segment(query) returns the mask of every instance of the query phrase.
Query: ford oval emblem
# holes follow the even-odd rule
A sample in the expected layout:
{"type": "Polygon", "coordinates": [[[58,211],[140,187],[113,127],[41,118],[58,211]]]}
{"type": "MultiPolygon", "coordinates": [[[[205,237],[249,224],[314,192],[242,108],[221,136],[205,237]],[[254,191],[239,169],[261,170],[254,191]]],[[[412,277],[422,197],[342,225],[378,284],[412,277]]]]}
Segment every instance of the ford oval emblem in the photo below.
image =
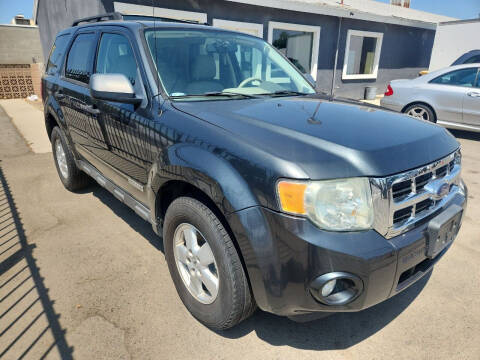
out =
{"type": "Polygon", "coordinates": [[[445,197],[449,193],[450,189],[450,185],[448,183],[441,179],[437,179],[428,183],[424,188],[428,193],[430,193],[433,200],[440,200],[445,197]]]}
{"type": "Polygon", "coordinates": [[[442,198],[448,194],[449,190],[450,187],[448,183],[443,183],[437,188],[436,197],[438,198],[442,198]]]}

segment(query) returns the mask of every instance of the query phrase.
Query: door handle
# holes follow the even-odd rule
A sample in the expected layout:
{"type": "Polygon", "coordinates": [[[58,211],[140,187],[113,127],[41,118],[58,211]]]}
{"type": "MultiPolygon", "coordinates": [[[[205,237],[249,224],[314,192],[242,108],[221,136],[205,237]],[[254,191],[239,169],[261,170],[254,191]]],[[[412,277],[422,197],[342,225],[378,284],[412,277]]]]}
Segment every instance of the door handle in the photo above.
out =
{"type": "Polygon", "coordinates": [[[86,106],[85,107],[86,111],[90,113],[91,114],[96,115],[100,114],[101,111],[93,105],[88,105],[86,106]]]}
{"type": "Polygon", "coordinates": [[[468,96],[473,97],[479,98],[480,97],[480,93],[478,92],[471,92],[467,93],[468,96]]]}

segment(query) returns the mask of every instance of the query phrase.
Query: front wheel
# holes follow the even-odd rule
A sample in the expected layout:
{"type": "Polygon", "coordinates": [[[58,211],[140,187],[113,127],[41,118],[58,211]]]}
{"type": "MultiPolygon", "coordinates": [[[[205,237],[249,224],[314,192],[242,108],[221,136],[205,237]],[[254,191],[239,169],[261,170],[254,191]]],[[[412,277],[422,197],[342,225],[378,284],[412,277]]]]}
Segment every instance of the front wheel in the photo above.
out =
{"type": "Polygon", "coordinates": [[[193,316],[208,327],[218,330],[223,330],[234,326],[253,313],[255,305],[243,267],[235,247],[228,233],[218,218],[207,206],[195,199],[187,197],[181,197],[172,202],[166,212],[163,234],[165,254],[171,276],[181,300],[193,316]]]}

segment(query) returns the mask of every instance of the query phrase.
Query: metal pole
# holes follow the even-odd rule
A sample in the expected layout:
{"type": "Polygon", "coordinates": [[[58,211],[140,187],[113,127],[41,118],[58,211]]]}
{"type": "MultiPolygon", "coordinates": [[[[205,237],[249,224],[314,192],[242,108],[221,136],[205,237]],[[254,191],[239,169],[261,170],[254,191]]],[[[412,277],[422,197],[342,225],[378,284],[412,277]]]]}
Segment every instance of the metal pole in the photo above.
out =
{"type": "Polygon", "coordinates": [[[334,96],[334,92],[336,76],[337,66],[338,60],[339,44],[341,32],[342,19],[344,18],[340,17],[339,18],[339,22],[337,38],[336,46],[335,59],[334,64],[332,81],[331,90],[331,94],[332,98],[334,96]]]}

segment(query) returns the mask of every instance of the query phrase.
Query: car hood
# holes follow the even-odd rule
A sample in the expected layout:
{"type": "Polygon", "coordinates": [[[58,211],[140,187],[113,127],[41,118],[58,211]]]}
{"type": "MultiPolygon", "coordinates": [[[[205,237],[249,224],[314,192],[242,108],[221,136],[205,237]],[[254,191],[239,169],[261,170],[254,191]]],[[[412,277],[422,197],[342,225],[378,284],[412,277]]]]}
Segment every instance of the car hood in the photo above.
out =
{"type": "Polygon", "coordinates": [[[176,102],[172,105],[179,110],[204,120],[229,132],[237,139],[241,139],[249,145],[267,152],[277,158],[288,161],[292,167],[302,168],[306,178],[317,179],[362,176],[385,176],[418,167],[444,157],[457,149],[459,145],[453,136],[444,128],[404,115],[384,110],[379,107],[367,106],[359,102],[325,98],[317,96],[296,96],[255,99],[183,102],[176,102]]]}

